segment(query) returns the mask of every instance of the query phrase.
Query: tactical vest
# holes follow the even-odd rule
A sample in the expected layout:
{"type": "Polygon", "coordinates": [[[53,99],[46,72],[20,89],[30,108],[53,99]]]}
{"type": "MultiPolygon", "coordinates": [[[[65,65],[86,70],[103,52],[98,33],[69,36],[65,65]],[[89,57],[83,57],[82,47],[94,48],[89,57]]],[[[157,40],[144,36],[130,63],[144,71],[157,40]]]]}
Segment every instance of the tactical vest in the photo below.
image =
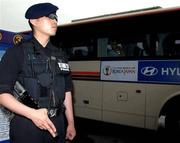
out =
{"type": "Polygon", "coordinates": [[[69,72],[69,64],[68,66],[67,61],[64,57],[62,53],[57,48],[53,47],[52,48],[51,56],[47,56],[39,47],[39,50],[31,40],[30,42],[22,43],[25,45],[22,45],[24,49],[24,61],[22,73],[19,75],[18,80],[22,83],[24,87],[32,98],[37,102],[40,108],[55,108],[59,107],[63,103],[65,96],[65,76],[70,73],[69,72]]]}

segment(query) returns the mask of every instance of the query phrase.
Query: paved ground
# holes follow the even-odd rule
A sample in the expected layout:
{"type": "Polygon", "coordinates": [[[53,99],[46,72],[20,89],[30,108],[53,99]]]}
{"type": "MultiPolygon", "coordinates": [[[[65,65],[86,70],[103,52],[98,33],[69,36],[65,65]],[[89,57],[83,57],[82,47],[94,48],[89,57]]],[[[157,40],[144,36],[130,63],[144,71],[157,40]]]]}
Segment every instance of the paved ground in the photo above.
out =
{"type": "Polygon", "coordinates": [[[112,124],[105,124],[101,122],[90,122],[92,121],[85,122],[82,120],[78,120],[77,122],[76,120],[77,132],[77,136],[74,142],[77,143],[150,143],[150,140],[153,140],[155,135],[154,132],[146,130],[123,126],[112,124]],[[145,140],[143,139],[146,138],[145,140]]]}
{"type": "Polygon", "coordinates": [[[157,132],[149,130],[136,128],[131,127],[123,126],[112,124],[105,124],[101,122],[90,122],[92,121],[85,122],[82,120],[78,120],[77,122],[76,120],[77,135],[73,143],[177,143],[175,142],[179,143],[180,141],[180,135],[178,135],[175,139],[174,136],[170,136],[169,134],[160,134],[157,132]]]}
{"type": "Polygon", "coordinates": [[[94,142],[95,143],[123,143],[124,141],[118,137],[105,136],[101,135],[90,135],[87,137],[90,137],[94,142]]]}

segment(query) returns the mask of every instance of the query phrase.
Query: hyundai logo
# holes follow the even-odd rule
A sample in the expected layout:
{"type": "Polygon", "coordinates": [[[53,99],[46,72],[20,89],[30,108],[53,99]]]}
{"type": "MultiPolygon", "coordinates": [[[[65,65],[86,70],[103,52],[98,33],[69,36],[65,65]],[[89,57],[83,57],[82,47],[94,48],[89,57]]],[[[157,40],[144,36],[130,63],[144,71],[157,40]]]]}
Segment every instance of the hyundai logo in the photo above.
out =
{"type": "Polygon", "coordinates": [[[141,73],[146,76],[154,76],[158,73],[158,69],[154,67],[144,67],[141,69],[141,73]]]}

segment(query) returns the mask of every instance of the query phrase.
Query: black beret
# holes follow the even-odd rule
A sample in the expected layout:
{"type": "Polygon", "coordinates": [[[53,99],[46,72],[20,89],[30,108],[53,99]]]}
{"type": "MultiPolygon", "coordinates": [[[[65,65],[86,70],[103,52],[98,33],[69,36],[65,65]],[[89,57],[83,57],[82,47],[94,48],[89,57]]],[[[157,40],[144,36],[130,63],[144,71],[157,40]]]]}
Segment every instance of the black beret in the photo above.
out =
{"type": "Polygon", "coordinates": [[[46,16],[52,13],[56,13],[56,12],[58,9],[58,7],[50,3],[41,3],[33,5],[32,6],[28,8],[25,14],[25,18],[30,19],[36,19],[41,17],[46,16]]]}

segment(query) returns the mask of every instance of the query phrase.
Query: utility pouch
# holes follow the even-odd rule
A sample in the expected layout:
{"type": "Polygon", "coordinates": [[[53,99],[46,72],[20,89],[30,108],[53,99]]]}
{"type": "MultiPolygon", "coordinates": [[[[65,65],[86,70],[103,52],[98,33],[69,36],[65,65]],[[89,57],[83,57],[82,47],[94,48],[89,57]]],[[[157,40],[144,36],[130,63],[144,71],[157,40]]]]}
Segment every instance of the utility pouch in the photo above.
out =
{"type": "Polygon", "coordinates": [[[53,82],[52,75],[51,73],[42,73],[38,75],[37,74],[37,78],[39,83],[42,87],[50,87],[50,86],[52,83],[53,82]]]}
{"type": "Polygon", "coordinates": [[[49,97],[51,94],[51,86],[53,81],[52,78],[52,74],[48,73],[43,73],[38,75],[37,74],[37,79],[40,86],[40,98],[41,98],[39,102],[40,102],[40,104],[44,106],[44,104],[47,104],[43,102],[45,101],[40,101],[43,100],[45,98],[49,97]]]}

